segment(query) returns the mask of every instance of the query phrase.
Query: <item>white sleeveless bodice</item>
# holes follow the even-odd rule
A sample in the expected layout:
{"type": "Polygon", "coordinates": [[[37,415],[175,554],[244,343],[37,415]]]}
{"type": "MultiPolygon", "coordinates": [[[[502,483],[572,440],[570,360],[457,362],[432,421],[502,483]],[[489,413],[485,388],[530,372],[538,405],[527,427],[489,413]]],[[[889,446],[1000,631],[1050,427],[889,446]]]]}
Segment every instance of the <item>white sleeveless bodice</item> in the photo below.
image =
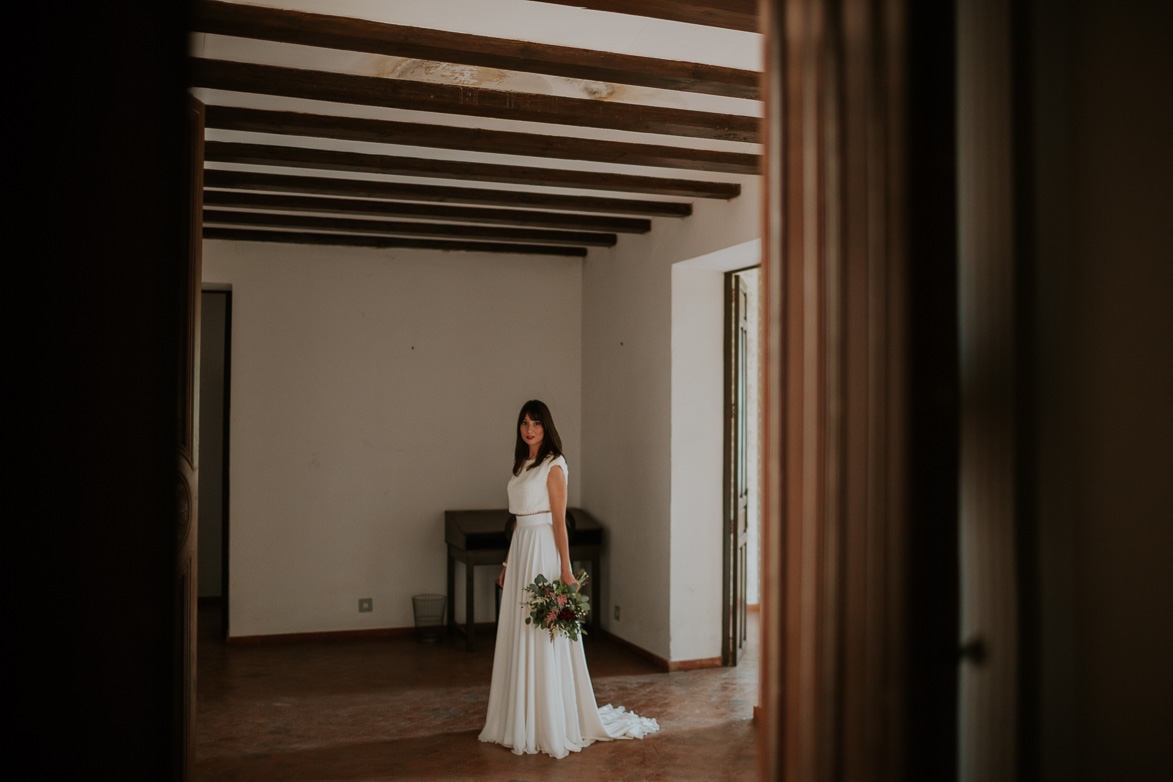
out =
{"type": "Polygon", "coordinates": [[[532,514],[551,510],[547,482],[549,472],[555,465],[561,467],[564,478],[568,483],[568,468],[563,456],[547,457],[540,466],[529,470],[532,460],[527,460],[519,475],[511,477],[507,488],[510,512],[516,515],[532,514]]]}

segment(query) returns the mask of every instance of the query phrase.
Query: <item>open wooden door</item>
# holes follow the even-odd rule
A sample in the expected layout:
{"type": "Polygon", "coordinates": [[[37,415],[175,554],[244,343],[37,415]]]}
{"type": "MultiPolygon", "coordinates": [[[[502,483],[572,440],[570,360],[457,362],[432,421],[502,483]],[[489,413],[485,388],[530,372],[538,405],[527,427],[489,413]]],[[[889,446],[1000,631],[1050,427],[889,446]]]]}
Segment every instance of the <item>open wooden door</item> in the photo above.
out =
{"type": "Polygon", "coordinates": [[[722,663],[728,666],[736,666],[746,639],[749,501],[748,456],[748,294],[744,280],[734,271],[726,275],[725,443],[726,447],[725,464],[724,609],[722,663]]]}
{"type": "Polygon", "coordinates": [[[185,170],[187,196],[185,230],[180,250],[181,276],[178,406],[178,476],[177,481],[178,521],[176,531],[174,601],[174,666],[183,673],[176,677],[174,698],[175,760],[174,779],[191,779],[191,759],[194,731],[196,669],[196,584],[198,515],[199,389],[202,195],[204,108],[202,103],[189,97],[186,126],[189,164],[185,170]]]}

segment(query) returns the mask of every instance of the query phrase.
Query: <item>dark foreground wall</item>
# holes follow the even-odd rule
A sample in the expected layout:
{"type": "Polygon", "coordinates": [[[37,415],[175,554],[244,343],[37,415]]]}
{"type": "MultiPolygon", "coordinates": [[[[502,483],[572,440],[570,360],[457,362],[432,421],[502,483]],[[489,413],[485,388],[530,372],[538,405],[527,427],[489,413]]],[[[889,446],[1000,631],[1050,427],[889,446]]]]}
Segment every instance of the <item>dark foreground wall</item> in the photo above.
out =
{"type": "Polygon", "coordinates": [[[4,460],[5,652],[19,659],[5,669],[5,705],[18,728],[5,742],[41,779],[87,779],[164,780],[172,775],[172,685],[171,592],[176,500],[175,394],[181,185],[184,29],[180,3],[124,0],[112,3],[22,4],[7,20],[6,132],[9,136],[4,178],[8,251],[6,256],[4,460]]]}
{"type": "Polygon", "coordinates": [[[1173,626],[1168,617],[1173,600],[1173,151],[1173,115],[1167,95],[1173,80],[1173,16],[1169,4],[1144,0],[1036,0],[1030,30],[1033,52],[1030,112],[1021,118],[1032,121],[1036,189],[1026,211],[1033,210],[1035,261],[1035,419],[1037,442],[1037,627],[1040,653],[1031,672],[1040,695],[1037,728],[1039,776],[1048,780],[1164,779],[1173,767],[1169,705],[1173,700],[1173,626]]]}

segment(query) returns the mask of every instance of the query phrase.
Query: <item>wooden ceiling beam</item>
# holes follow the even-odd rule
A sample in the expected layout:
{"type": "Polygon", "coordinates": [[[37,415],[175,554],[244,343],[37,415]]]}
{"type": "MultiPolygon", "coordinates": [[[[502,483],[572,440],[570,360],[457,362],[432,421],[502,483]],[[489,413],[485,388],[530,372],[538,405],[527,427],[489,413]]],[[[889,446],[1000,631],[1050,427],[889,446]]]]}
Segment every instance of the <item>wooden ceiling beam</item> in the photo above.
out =
{"type": "Polygon", "coordinates": [[[651,221],[646,219],[513,209],[499,209],[349,198],[336,198],[252,192],[240,190],[206,190],[202,193],[204,206],[255,209],[267,209],[300,212],[403,218],[580,231],[638,234],[645,233],[651,229],[651,221]]]}
{"type": "Polygon", "coordinates": [[[759,32],[758,21],[758,0],[539,0],[546,3],[648,17],[755,33],[759,32]]]}
{"type": "Polygon", "coordinates": [[[430,159],[270,145],[209,141],[203,146],[206,162],[296,167],[300,168],[520,184],[702,198],[730,199],[740,195],[740,184],[676,179],[595,172],[430,159]]]}
{"type": "Polygon", "coordinates": [[[285,214],[204,208],[203,213],[204,224],[280,228],[398,236],[496,241],[558,245],[611,247],[617,243],[617,234],[543,230],[515,227],[474,226],[439,223],[354,219],[296,214],[285,214]]]}
{"type": "Polygon", "coordinates": [[[195,87],[360,105],[544,123],[755,143],[760,140],[760,118],[746,116],[619,102],[506,91],[460,85],[432,83],[200,58],[189,60],[189,78],[195,87]]]}
{"type": "Polygon", "coordinates": [[[638,86],[755,99],[759,97],[759,74],[753,71],[521,41],[402,26],[359,19],[222,2],[198,2],[193,5],[192,31],[398,57],[638,86]]]}
{"type": "Polygon", "coordinates": [[[301,136],[537,157],[683,169],[743,175],[760,174],[760,156],[755,154],[516,132],[392,121],[224,106],[208,105],[205,109],[205,126],[215,129],[301,136]]]}
{"type": "Polygon", "coordinates": [[[204,169],[204,187],[300,193],[349,197],[454,204],[464,204],[578,212],[683,218],[692,215],[691,203],[557,194],[392,182],[210,169],[204,169]]]}
{"type": "Polygon", "coordinates": [[[533,255],[549,255],[571,257],[585,257],[588,248],[549,245],[517,244],[494,242],[453,241],[382,236],[242,229],[210,226],[203,229],[203,238],[223,240],[352,247],[421,249],[533,255]]]}

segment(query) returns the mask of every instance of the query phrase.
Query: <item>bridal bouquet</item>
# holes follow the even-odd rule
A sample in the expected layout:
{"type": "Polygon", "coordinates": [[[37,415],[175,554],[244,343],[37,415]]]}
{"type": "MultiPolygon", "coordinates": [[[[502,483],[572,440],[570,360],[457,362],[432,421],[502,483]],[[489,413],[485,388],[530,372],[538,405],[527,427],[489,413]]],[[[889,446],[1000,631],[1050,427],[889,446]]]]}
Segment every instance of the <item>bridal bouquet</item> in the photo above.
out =
{"type": "Polygon", "coordinates": [[[527,625],[531,624],[549,631],[552,642],[557,632],[564,634],[572,641],[578,640],[580,633],[587,634],[583,626],[590,609],[589,598],[580,591],[587,581],[585,571],[578,576],[579,585],[566,585],[559,580],[549,581],[541,574],[537,575],[533,583],[524,588],[530,596],[526,604],[530,614],[525,620],[527,625]]]}

